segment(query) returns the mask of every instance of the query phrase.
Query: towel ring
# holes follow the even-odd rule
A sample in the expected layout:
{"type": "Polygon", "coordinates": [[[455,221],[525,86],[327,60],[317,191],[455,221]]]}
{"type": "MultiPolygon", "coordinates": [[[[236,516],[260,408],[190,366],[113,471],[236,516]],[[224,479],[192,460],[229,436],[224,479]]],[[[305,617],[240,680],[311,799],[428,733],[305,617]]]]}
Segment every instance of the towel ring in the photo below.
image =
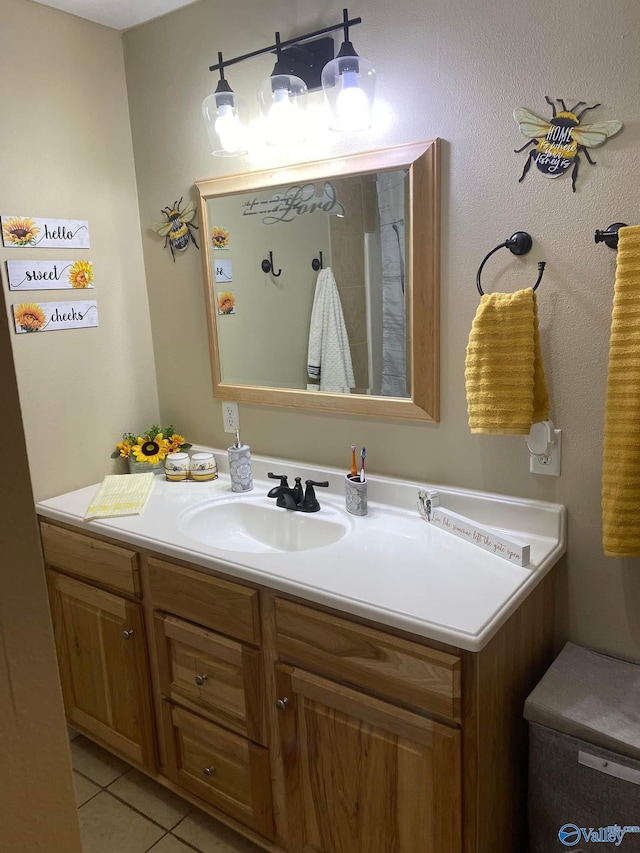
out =
{"type": "MultiPolygon", "coordinates": [[[[518,231],[505,241],[494,248],[486,255],[479,267],[476,278],[476,285],[480,296],[485,295],[481,285],[481,273],[488,259],[501,248],[508,248],[512,254],[520,256],[528,253],[532,246],[532,237],[526,232],[522,231],[518,231]]],[[[538,263],[538,278],[533,288],[534,292],[538,287],[542,278],[546,264],[543,260],[538,263]]]]}

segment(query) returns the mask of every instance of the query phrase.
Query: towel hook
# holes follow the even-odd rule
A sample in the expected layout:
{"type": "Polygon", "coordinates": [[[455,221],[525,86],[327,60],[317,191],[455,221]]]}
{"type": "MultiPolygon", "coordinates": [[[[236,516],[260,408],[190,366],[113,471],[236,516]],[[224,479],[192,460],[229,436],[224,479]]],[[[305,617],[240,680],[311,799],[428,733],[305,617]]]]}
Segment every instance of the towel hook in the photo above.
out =
{"type": "MultiPolygon", "coordinates": [[[[485,257],[479,267],[476,278],[476,285],[480,296],[485,295],[481,285],[481,273],[488,259],[501,248],[507,248],[515,255],[524,255],[528,253],[532,246],[532,239],[529,233],[522,231],[518,231],[511,235],[511,237],[491,250],[485,257]]],[[[538,263],[538,278],[533,288],[534,292],[538,287],[541,281],[546,264],[543,260],[538,263]]]]}
{"type": "Polygon", "coordinates": [[[618,232],[621,227],[626,227],[626,223],[618,222],[608,226],[606,230],[600,230],[596,229],[594,239],[595,243],[603,242],[610,248],[616,250],[618,246],[618,240],[619,236],[618,232]]]}
{"type": "Polygon", "coordinates": [[[315,272],[323,269],[323,252],[319,250],[319,258],[314,258],[311,263],[312,268],[315,272]]]}
{"type": "Polygon", "coordinates": [[[262,259],[261,266],[263,273],[271,273],[275,278],[281,275],[282,271],[280,268],[277,273],[275,271],[273,261],[273,252],[269,250],[269,258],[262,259]]]}

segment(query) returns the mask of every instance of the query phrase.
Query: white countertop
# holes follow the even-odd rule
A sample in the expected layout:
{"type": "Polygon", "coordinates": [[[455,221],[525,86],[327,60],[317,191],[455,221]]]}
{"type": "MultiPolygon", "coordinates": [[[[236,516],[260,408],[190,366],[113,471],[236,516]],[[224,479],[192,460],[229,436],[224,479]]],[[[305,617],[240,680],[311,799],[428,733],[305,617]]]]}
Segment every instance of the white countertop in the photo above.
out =
{"type": "Polygon", "coordinates": [[[249,501],[272,507],[275,501],[265,495],[276,483],[265,478],[268,471],[306,478],[330,480],[330,489],[316,489],[322,508],[316,517],[346,523],[349,532],[340,541],[314,550],[254,553],[230,551],[196,541],[181,530],[181,518],[204,504],[231,496],[226,452],[214,450],[221,474],[217,480],[204,483],[191,481],[172,483],[157,475],[148,503],[141,515],[84,522],[83,518],[99,483],[36,504],[39,515],[118,540],[242,579],[470,651],[480,651],[561,556],[566,548],[566,511],[562,505],[421,483],[396,481],[390,478],[368,476],[368,514],[361,518],[346,513],[344,506],[344,471],[261,457],[253,457],[254,490],[245,494],[249,501]],[[519,567],[425,522],[416,510],[417,489],[438,488],[441,505],[532,547],[528,567],[519,567]]]}

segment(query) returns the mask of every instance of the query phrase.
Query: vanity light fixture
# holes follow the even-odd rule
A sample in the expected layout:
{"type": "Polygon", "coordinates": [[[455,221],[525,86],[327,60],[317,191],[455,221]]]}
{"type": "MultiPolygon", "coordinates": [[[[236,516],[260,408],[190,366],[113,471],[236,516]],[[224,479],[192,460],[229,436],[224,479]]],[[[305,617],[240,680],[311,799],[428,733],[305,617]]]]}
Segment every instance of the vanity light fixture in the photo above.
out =
{"type": "Polygon", "coordinates": [[[236,103],[235,95],[224,75],[224,65],[222,53],[218,52],[220,77],[215,92],[203,100],[202,109],[212,152],[215,156],[239,156],[247,153],[242,144],[242,129],[236,103]]]}
{"type": "Polygon", "coordinates": [[[264,121],[267,143],[273,145],[282,145],[304,141],[306,131],[305,120],[307,85],[303,79],[289,72],[290,67],[282,53],[280,33],[275,32],[277,58],[272,74],[261,83],[257,95],[260,108],[264,121]]]}
{"type": "Polygon", "coordinates": [[[276,34],[276,43],[229,60],[224,60],[218,52],[218,63],[208,69],[221,72],[216,92],[203,101],[203,112],[214,155],[231,156],[247,153],[242,143],[242,131],[233,92],[224,77],[225,67],[270,52],[275,52],[277,58],[273,72],[258,88],[258,98],[269,144],[278,145],[301,141],[304,137],[304,121],[307,92],[323,88],[326,102],[332,113],[330,127],[334,130],[350,131],[363,130],[371,126],[371,114],[375,85],[375,72],[371,63],[357,54],[349,38],[349,28],[361,23],[361,17],[350,19],[345,7],[342,22],[284,41],[276,34]],[[335,60],[333,38],[323,36],[337,30],[344,30],[344,41],[335,60]]]}
{"type": "Polygon", "coordinates": [[[371,113],[375,90],[375,71],[371,62],[357,54],[349,38],[349,23],[347,10],[343,9],[343,17],[344,39],[337,56],[325,65],[322,71],[322,85],[326,102],[331,112],[331,129],[338,131],[361,131],[371,128],[371,113]]]}

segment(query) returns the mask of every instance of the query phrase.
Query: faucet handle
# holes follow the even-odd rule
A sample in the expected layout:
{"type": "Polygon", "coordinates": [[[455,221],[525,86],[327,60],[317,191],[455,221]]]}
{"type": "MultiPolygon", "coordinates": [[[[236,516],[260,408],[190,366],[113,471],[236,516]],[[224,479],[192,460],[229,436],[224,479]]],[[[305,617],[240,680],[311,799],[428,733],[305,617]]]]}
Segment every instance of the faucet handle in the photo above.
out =
{"type": "Polygon", "coordinates": [[[289,486],[288,482],[287,475],[280,475],[268,472],[267,477],[273,479],[280,480],[280,486],[285,487],[289,486]]]}
{"type": "Polygon", "coordinates": [[[329,487],[329,481],[314,481],[309,479],[305,481],[306,487],[304,497],[301,506],[302,509],[307,512],[316,512],[321,508],[315,494],[314,487],[329,487]]]}
{"type": "Polygon", "coordinates": [[[267,473],[268,478],[273,479],[280,480],[280,485],[271,489],[267,494],[267,497],[271,498],[278,497],[279,501],[282,493],[282,489],[289,487],[288,481],[286,475],[279,475],[269,472],[267,473]]]}

